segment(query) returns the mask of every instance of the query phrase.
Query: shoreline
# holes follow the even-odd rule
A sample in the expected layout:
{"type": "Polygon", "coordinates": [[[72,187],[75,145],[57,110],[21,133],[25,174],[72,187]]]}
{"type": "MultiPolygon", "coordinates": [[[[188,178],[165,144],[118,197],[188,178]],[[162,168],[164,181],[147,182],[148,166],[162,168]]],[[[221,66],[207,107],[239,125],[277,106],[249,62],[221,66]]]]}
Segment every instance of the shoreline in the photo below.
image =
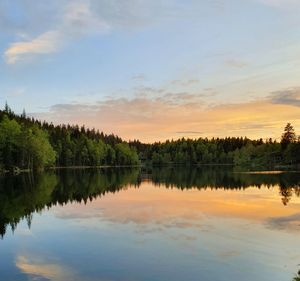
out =
{"type": "Polygon", "coordinates": [[[84,169],[99,169],[118,168],[135,168],[142,167],[142,165],[103,165],[99,166],[63,166],[47,167],[43,169],[38,170],[30,169],[20,169],[17,167],[12,168],[14,169],[9,170],[5,169],[1,169],[0,171],[0,175],[7,174],[17,175],[23,173],[29,173],[42,172],[52,170],[62,170],[67,169],[74,170],[79,169],[77,170],[84,169]]]}
{"type": "Polygon", "coordinates": [[[273,173],[275,174],[287,172],[300,172],[300,168],[299,165],[277,165],[273,167],[260,167],[262,166],[255,167],[241,166],[237,166],[233,164],[194,164],[190,165],[180,164],[171,163],[163,165],[154,165],[147,163],[144,163],[136,165],[113,165],[85,166],[58,166],[48,167],[40,170],[26,169],[19,169],[18,167],[14,167],[10,170],[6,169],[0,169],[0,175],[10,174],[13,175],[17,175],[23,173],[31,173],[47,171],[52,170],[73,170],[90,169],[94,169],[127,168],[140,168],[144,167],[161,168],[169,168],[178,167],[187,168],[208,167],[228,167],[246,169],[251,169],[247,171],[236,172],[239,173],[244,173],[255,174],[262,173],[260,174],[269,173],[273,173]]]}

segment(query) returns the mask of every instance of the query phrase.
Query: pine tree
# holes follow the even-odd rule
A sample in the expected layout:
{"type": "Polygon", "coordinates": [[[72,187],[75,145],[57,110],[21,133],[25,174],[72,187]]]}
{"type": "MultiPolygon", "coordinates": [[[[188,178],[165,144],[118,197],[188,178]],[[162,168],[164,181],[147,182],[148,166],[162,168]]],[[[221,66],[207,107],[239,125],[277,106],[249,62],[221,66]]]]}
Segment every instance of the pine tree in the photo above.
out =
{"type": "Polygon", "coordinates": [[[21,118],[24,118],[25,120],[26,116],[26,112],[24,108],[23,111],[21,115],[21,118]]]}
{"type": "Polygon", "coordinates": [[[6,100],[4,110],[5,113],[9,113],[10,111],[10,106],[9,108],[8,104],[6,100]]]}
{"type": "Polygon", "coordinates": [[[282,134],[281,143],[283,149],[286,149],[289,144],[292,143],[296,142],[296,135],[293,126],[292,127],[291,123],[287,123],[287,124],[284,129],[284,133],[282,134]]]}

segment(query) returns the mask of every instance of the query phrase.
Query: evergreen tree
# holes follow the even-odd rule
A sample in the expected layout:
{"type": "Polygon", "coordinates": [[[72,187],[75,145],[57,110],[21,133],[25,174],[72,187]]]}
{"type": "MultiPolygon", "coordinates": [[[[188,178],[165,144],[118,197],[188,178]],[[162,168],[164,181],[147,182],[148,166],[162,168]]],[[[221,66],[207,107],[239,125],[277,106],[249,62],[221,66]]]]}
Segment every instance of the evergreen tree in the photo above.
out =
{"type": "Polygon", "coordinates": [[[292,127],[291,123],[287,123],[287,124],[284,129],[284,133],[282,134],[281,143],[283,149],[286,149],[287,147],[290,143],[294,143],[296,140],[296,135],[293,126],[292,127]]]}

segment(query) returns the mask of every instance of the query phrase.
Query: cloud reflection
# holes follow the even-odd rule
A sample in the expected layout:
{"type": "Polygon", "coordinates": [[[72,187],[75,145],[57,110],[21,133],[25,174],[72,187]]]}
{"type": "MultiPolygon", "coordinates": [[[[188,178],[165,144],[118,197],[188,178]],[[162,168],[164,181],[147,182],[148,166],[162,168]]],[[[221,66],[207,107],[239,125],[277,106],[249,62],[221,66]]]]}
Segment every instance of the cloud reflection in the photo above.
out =
{"type": "Polygon", "coordinates": [[[159,188],[148,182],[143,182],[139,189],[131,189],[123,190],[116,194],[106,194],[106,196],[96,200],[87,205],[75,204],[71,204],[67,205],[62,208],[58,207],[54,209],[55,216],[64,219],[75,219],[81,221],[92,218],[118,224],[128,224],[132,223],[137,225],[137,230],[143,232],[160,231],[167,228],[178,229],[195,229],[202,232],[213,231],[214,226],[210,222],[213,218],[231,220],[241,219],[248,222],[258,224],[263,224],[267,221],[270,226],[276,223],[285,229],[290,230],[287,226],[288,219],[281,219],[281,217],[293,220],[300,219],[294,215],[297,210],[299,198],[295,198],[294,203],[289,206],[289,208],[284,208],[278,198],[278,186],[271,189],[263,186],[261,189],[251,188],[245,190],[241,193],[233,190],[210,190],[200,191],[193,189],[183,191],[176,189],[171,189],[159,188]],[[270,224],[270,217],[274,218],[270,224]]]}
{"type": "Polygon", "coordinates": [[[65,265],[61,262],[56,260],[50,260],[42,256],[34,257],[29,256],[31,255],[18,255],[16,259],[16,267],[28,276],[28,280],[33,281],[84,281],[112,281],[111,279],[101,278],[100,276],[100,280],[97,276],[97,279],[81,275],[77,270],[71,267],[65,265]]]}
{"type": "Polygon", "coordinates": [[[44,280],[67,281],[76,281],[82,280],[78,277],[77,277],[73,270],[62,265],[57,263],[49,263],[42,260],[41,259],[37,260],[32,259],[22,255],[19,255],[16,260],[16,265],[21,271],[29,276],[29,280],[35,281],[37,280],[41,281],[44,280]]]}
{"type": "Polygon", "coordinates": [[[276,217],[271,218],[267,221],[269,226],[272,228],[281,230],[296,231],[300,231],[300,213],[296,213],[288,216],[276,217]]]}

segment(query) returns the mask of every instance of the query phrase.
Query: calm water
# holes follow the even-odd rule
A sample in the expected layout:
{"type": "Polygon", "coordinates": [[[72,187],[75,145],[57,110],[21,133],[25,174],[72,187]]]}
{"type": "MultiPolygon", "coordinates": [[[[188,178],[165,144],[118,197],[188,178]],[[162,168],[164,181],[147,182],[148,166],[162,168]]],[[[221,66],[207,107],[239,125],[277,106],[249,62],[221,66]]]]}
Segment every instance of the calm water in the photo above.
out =
{"type": "Polygon", "coordinates": [[[299,269],[300,255],[300,173],[266,174],[239,173],[222,169],[167,169],[137,170],[107,169],[98,171],[88,170],[80,170],[53,172],[34,176],[22,175],[14,177],[4,177],[0,179],[0,230],[3,236],[0,242],[0,280],[6,281],[41,280],[70,281],[136,281],[140,280],[147,281],[242,281],[291,281],[299,269]]]}

